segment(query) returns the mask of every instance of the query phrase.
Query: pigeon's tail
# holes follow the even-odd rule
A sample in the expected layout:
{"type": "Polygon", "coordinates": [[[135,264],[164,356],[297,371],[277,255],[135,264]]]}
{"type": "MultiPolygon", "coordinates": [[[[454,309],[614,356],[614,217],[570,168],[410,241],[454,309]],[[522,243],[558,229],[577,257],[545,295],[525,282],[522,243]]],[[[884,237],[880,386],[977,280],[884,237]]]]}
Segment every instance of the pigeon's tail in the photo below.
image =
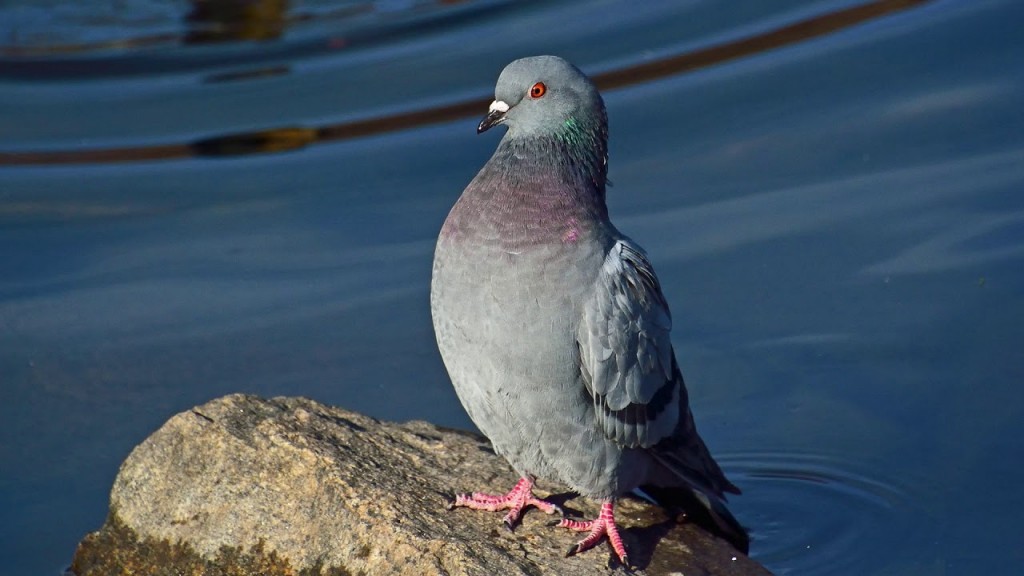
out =
{"type": "Polygon", "coordinates": [[[750,538],[746,530],[730,512],[722,499],[694,487],[676,487],[670,488],[645,485],[639,489],[661,506],[673,511],[685,512],[687,519],[727,540],[737,549],[745,554],[749,551],[750,538]]]}

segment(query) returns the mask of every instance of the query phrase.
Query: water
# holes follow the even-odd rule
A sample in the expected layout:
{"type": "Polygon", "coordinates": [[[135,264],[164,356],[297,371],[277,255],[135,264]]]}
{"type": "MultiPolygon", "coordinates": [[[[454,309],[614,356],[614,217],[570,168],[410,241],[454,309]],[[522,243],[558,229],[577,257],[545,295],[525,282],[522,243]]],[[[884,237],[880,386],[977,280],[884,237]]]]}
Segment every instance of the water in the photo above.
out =
{"type": "Polygon", "coordinates": [[[451,203],[492,151],[498,136],[473,134],[502,65],[524,54],[557,53],[577,63],[604,85],[611,123],[611,211],[619,226],[649,250],[675,315],[674,337],[702,434],[744,495],[731,500],[736,515],[753,530],[752,555],[778,574],[1024,574],[1021,530],[1024,430],[1024,67],[1023,4],[1012,0],[934,1],[825,1],[591,3],[269,2],[242,27],[237,13],[207,14],[187,4],[138,0],[89,5],[58,1],[0,3],[0,412],[0,574],[59,574],[82,536],[102,524],[116,468],[133,447],[175,413],[227,392],[306,396],[393,420],[420,418],[448,426],[471,427],[448,383],[433,342],[427,302],[432,242],[451,203]]]}

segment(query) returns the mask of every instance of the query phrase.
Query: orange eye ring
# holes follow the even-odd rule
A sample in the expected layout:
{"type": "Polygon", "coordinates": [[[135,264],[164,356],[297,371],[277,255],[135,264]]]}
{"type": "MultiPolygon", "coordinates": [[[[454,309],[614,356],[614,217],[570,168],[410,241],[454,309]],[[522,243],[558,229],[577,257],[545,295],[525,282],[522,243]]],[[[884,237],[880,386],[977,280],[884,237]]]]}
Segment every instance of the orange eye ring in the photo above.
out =
{"type": "Polygon", "coordinates": [[[545,95],[547,90],[545,84],[541,82],[536,82],[530,89],[529,94],[531,98],[536,99],[543,97],[545,95]]]}

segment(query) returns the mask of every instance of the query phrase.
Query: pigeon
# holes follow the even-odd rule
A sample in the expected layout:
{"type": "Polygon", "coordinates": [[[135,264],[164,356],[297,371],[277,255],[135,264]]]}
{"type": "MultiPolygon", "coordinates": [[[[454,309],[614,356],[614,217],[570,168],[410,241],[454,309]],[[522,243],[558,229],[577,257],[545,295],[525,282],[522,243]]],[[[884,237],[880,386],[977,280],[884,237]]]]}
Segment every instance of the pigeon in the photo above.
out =
{"type": "Polygon", "coordinates": [[[748,534],[724,505],[725,493],[741,492],[723,474],[696,429],[670,337],[671,315],[659,282],[645,251],[611,224],[606,203],[608,130],[605,103],[591,80],[575,66],[554,55],[513,60],[500,74],[488,112],[478,126],[478,135],[500,124],[508,127],[496,150],[454,204],[439,233],[433,262],[430,300],[432,319],[439,351],[459,399],[472,421],[522,478],[506,495],[458,494],[450,506],[493,511],[508,510],[503,523],[513,530],[524,508],[531,506],[553,515],[562,508],[532,494],[537,478],[562,482],[578,494],[602,502],[597,519],[585,521],[563,517],[556,525],[587,534],[566,556],[590,549],[606,537],[619,561],[628,567],[628,556],[613,515],[616,499],[637,489],[711,519],[711,527],[746,552],[748,534]]]}

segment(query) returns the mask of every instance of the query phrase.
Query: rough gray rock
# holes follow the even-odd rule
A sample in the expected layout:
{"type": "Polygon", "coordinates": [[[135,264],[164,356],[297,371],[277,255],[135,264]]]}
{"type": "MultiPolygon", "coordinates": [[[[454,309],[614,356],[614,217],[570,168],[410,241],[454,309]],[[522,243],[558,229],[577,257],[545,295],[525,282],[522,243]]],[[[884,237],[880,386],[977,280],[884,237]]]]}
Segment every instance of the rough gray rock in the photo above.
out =
{"type": "MultiPolygon", "coordinates": [[[[71,569],[80,576],[131,574],[177,575],[324,574],[488,574],[593,574],[609,571],[610,548],[570,558],[562,556],[578,535],[547,526],[550,517],[531,510],[513,535],[501,527],[501,515],[445,509],[451,493],[469,489],[498,491],[516,481],[504,460],[492,453],[483,437],[418,422],[388,423],[300,398],[267,399],[232,394],[175,416],[134,450],[120,469],[111,494],[110,513],[104,526],[81,541],[71,569]]],[[[638,575],[765,575],[767,570],[695,526],[665,518],[660,509],[639,501],[624,500],[618,512],[638,575]]],[[[597,504],[565,494],[559,486],[544,486],[569,510],[593,517],[597,504]]]]}

